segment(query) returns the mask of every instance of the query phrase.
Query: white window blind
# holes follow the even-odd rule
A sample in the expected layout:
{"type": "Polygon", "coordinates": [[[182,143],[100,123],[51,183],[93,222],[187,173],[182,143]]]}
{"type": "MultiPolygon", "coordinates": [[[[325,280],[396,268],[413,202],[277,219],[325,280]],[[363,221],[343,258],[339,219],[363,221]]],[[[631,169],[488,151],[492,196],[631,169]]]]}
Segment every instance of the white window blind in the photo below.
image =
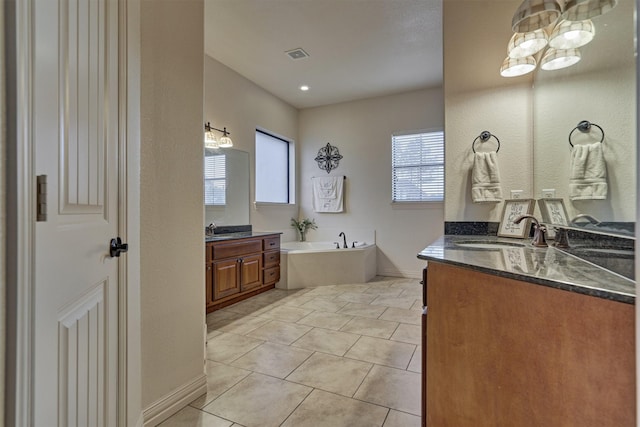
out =
{"type": "Polygon", "coordinates": [[[392,202],[426,202],[443,201],[444,197],[444,131],[439,131],[408,134],[398,134],[392,136],[392,202]]]}
{"type": "Polygon", "coordinates": [[[205,176],[205,194],[204,192],[205,205],[226,205],[226,188],[227,184],[226,163],[226,157],[223,153],[222,155],[205,156],[204,174],[205,176]]]}
{"type": "Polygon", "coordinates": [[[260,131],[256,131],[255,156],[255,199],[257,202],[280,203],[290,203],[290,195],[289,191],[290,187],[289,158],[289,142],[260,131]]]}

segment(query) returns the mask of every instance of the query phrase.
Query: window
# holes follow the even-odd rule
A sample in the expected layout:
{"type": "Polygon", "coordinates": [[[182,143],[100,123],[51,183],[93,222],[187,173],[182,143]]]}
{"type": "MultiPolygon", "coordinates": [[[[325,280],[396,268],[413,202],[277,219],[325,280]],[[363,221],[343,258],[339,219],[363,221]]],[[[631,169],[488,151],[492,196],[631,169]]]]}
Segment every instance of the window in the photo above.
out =
{"type": "Polygon", "coordinates": [[[256,145],[255,156],[256,160],[255,187],[255,192],[256,202],[279,203],[293,203],[291,195],[293,193],[290,178],[291,158],[292,144],[285,140],[258,130],[256,132],[256,145]]]}
{"type": "Polygon", "coordinates": [[[226,156],[222,154],[220,155],[205,156],[204,174],[205,176],[205,194],[204,192],[205,205],[226,205],[226,189],[227,185],[226,166],[226,156]]]}
{"type": "Polygon", "coordinates": [[[420,133],[396,134],[392,135],[392,202],[435,202],[444,200],[444,131],[425,131],[420,133]]]}

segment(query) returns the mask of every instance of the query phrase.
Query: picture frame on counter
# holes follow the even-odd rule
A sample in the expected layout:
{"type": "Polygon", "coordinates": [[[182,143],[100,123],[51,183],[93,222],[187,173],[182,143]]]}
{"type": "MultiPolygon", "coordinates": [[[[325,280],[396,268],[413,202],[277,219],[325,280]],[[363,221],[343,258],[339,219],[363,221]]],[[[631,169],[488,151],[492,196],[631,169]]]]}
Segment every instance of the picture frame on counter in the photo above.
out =
{"type": "Polygon", "coordinates": [[[541,212],[542,222],[546,224],[563,225],[569,225],[568,215],[562,198],[544,198],[538,200],[539,207],[541,212]]]}
{"type": "Polygon", "coordinates": [[[500,223],[497,235],[501,237],[520,238],[528,237],[531,223],[531,218],[526,218],[518,224],[513,223],[519,216],[527,214],[532,214],[534,209],[535,203],[535,199],[509,199],[504,201],[504,205],[500,223]]]}

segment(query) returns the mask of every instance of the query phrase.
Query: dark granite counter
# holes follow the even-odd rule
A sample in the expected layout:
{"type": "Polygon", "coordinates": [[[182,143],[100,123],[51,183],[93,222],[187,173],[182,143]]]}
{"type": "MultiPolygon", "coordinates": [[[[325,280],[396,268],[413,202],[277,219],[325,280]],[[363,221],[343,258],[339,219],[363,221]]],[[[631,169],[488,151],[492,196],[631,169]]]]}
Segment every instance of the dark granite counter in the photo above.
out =
{"type": "MultiPolygon", "coordinates": [[[[417,257],[424,260],[431,260],[469,268],[482,272],[564,290],[631,304],[635,304],[635,281],[595,264],[567,251],[550,246],[546,248],[533,248],[528,240],[519,240],[489,236],[470,235],[472,236],[454,235],[444,236],[420,252],[417,257]],[[485,246],[494,242],[505,245],[485,246]],[[480,243],[474,247],[475,242],[480,243]]],[[[619,259],[620,253],[611,250],[611,257],[619,259]]],[[[599,252],[600,257],[608,257],[606,252],[599,252]]],[[[635,263],[632,256],[630,263],[635,263]]]]}
{"type": "Polygon", "coordinates": [[[242,232],[237,232],[221,234],[205,235],[205,242],[214,242],[227,240],[242,239],[267,236],[270,235],[279,235],[283,232],[265,232],[245,231],[242,232]]]}

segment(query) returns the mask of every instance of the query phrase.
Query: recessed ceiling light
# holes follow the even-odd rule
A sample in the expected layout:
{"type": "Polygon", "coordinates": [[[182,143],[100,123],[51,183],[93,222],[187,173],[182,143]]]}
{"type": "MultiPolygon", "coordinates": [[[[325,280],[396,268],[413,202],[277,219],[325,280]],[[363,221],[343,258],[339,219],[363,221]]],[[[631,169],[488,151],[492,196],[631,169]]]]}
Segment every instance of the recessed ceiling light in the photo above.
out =
{"type": "Polygon", "coordinates": [[[307,91],[309,90],[309,86],[307,85],[301,85],[299,89],[302,91],[307,91]]]}

